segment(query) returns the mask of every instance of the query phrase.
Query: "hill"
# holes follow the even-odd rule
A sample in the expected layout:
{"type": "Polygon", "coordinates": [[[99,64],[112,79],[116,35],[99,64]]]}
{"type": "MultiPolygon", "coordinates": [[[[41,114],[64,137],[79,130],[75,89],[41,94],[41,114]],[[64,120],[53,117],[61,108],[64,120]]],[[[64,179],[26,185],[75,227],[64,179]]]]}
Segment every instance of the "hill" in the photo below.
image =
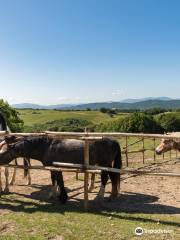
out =
{"type": "Polygon", "coordinates": [[[143,110],[151,108],[155,108],[174,109],[180,109],[180,99],[168,100],[168,98],[163,97],[159,99],[150,99],[146,100],[130,99],[124,100],[124,102],[99,102],[83,104],[77,104],[79,105],[71,104],[50,105],[47,106],[34,104],[26,103],[21,104],[17,104],[11,105],[15,108],[22,109],[52,109],[73,110],[85,110],[88,108],[93,109],[108,108],[113,109],[111,108],[122,109],[138,109],[143,110]]]}
{"type": "Polygon", "coordinates": [[[143,101],[131,103],[113,102],[92,103],[87,104],[83,104],[72,107],[67,108],[69,109],[76,110],[84,110],[88,108],[93,109],[107,108],[126,109],[138,109],[143,110],[151,108],[155,108],[174,109],[180,109],[180,100],[145,100],[147,101],[143,101]]]}

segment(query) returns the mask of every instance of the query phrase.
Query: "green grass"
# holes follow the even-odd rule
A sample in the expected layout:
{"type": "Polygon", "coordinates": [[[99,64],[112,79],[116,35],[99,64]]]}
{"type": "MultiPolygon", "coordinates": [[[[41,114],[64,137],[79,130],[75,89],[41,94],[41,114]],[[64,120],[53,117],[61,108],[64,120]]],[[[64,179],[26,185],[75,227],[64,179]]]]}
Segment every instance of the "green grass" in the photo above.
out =
{"type": "Polygon", "coordinates": [[[8,195],[2,197],[0,200],[0,209],[3,208],[5,212],[2,216],[1,214],[0,225],[1,234],[0,239],[52,239],[58,236],[62,236],[67,240],[81,240],[104,239],[120,240],[121,239],[139,239],[134,233],[135,227],[141,227],[145,229],[152,230],[158,229],[173,230],[172,234],[144,234],[141,239],[178,239],[178,235],[179,217],[175,215],[162,214],[158,214],[128,213],[121,211],[116,211],[98,208],[91,211],[85,212],[82,206],[82,203],[69,202],[65,205],[38,202],[34,200],[15,195],[8,195]],[[3,226],[7,226],[3,233],[3,226]]]}
{"type": "Polygon", "coordinates": [[[59,120],[63,119],[70,118],[84,119],[92,122],[96,124],[98,123],[107,121],[123,117],[127,114],[125,114],[122,113],[114,116],[113,118],[111,117],[107,114],[102,113],[98,111],[66,111],[46,110],[18,110],[18,111],[20,114],[20,118],[23,120],[25,125],[30,126],[34,125],[35,124],[42,124],[50,121],[59,120]]]}

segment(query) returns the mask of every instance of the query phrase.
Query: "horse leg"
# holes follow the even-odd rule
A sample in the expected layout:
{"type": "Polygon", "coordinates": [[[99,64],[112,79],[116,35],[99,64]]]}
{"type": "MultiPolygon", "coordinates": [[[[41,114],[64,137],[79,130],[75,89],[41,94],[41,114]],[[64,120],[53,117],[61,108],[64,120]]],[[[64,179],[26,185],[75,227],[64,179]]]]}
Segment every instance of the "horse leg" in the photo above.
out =
{"type": "Polygon", "coordinates": [[[2,191],[2,183],[1,174],[2,168],[0,168],[0,194],[2,191]]]}
{"type": "Polygon", "coordinates": [[[114,199],[118,197],[119,189],[120,177],[119,173],[117,173],[109,172],[109,174],[111,181],[112,185],[112,189],[110,199],[114,199]]]}
{"type": "Polygon", "coordinates": [[[9,193],[9,180],[8,182],[9,178],[9,171],[8,167],[5,167],[5,186],[4,193],[7,193],[5,194],[9,193]]]}
{"type": "MultiPolygon", "coordinates": [[[[27,185],[31,185],[31,178],[30,169],[29,168],[25,170],[24,173],[25,178],[27,175],[28,180],[27,185]]],[[[28,158],[24,158],[24,162],[26,162],[26,164],[24,164],[28,167],[31,167],[30,159],[28,158]]]]}
{"type": "Polygon", "coordinates": [[[53,186],[52,190],[49,195],[49,197],[53,198],[51,197],[55,195],[57,196],[58,192],[59,189],[60,193],[59,197],[58,197],[61,202],[61,203],[65,203],[66,202],[68,197],[65,189],[64,184],[62,172],[52,171],[51,172],[51,178],[53,186]]]}
{"type": "Polygon", "coordinates": [[[31,185],[31,180],[30,171],[29,167],[31,166],[30,161],[30,159],[25,157],[23,158],[24,170],[24,178],[27,178],[27,185],[31,185]]]}
{"type": "Polygon", "coordinates": [[[59,199],[62,204],[66,203],[66,202],[68,198],[67,193],[65,189],[64,184],[62,172],[56,172],[56,176],[57,182],[60,192],[59,199]]]}
{"type": "Polygon", "coordinates": [[[78,172],[76,172],[76,180],[78,180],[78,172]]]}
{"type": "Polygon", "coordinates": [[[102,171],[101,176],[101,185],[100,189],[96,198],[98,200],[103,200],[104,199],[105,187],[109,178],[108,173],[109,172],[102,171]]]}
{"type": "Polygon", "coordinates": [[[52,187],[51,192],[50,190],[48,198],[51,199],[55,198],[57,191],[57,181],[55,173],[55,171],[51,171],[51,175],[52,187]]]}
{"type": "Polygon", "coordinates": [[[95,187],[95,173],[92,173],[91,178],[91,183],[88,191],[91,192],[95,187]]]}
{"type": "MultiPolygon", "coordinates": [[[[15,181],[17,168],[14,168],[13,175],[9,185],[14,185],[14,183],[15,181]]],[[[17,159],[14,160],[15,165],[19,165],[17,163],[17,159]]]]}

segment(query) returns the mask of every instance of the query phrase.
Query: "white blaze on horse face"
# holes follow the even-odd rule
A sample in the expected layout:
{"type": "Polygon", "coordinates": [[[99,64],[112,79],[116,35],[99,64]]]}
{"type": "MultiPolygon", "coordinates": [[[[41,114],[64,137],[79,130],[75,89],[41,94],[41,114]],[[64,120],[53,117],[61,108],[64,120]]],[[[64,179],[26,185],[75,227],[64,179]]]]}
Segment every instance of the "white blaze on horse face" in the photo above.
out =
{"type": "Polygon", "coordinates": [[[157,154],[161,154],[163,150],[164,146],[164,143],[161,143],[155,150],[157,154]]]}
{"type": "Polygon", "coordinates": [[[2,141],[0,144],[0,154],[6,152],[8,147],[6,143],[6,141],[2,141]]]}
{"type": "Polygon", "coordinates": [[[0,148],[7,143],[6,142],[5,140],[4,140],[0,142],[0,148]]]}

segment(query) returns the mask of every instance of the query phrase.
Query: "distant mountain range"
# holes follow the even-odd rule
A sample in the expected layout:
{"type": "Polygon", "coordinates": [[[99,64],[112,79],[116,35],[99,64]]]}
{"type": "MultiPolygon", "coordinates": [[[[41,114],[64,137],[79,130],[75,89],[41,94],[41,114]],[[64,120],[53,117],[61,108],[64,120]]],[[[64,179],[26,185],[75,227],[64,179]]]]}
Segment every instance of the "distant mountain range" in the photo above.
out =
{"type": "Polygon", "coordinates": [[[172,98],[166,97],[161,97],[155,98],[151,97],[147,97],[147,98],[133,99],[125,99],[119,102],[128,103],[132,103],[145,101],[152,100],[163,100],[161,101],[174,100],[172,98]]]}
{"type": "Polygon", "coordinates": [[[51,105],[43,105],[28,103],[21,103],[17,104],[12,104],[12,107],[19,109],[63,109],[71,107],[76,106],[76,104],[67,104],[51,105]]]}
{"type": "Polygon", "coordinates": [[[44,106],[46,105],[42,105],[27,103],[16,104],[12,105],[15,108],[22,109],[26,108],[27,109],[51,109],[78,110],[84,110],[88,108],[93,109],[99,109],[103,107],[106,108],[128,109],[141,109],[141,110],[158,107],[160,108],[171,109],[180,109],[180,99],[173,99],[166,97],[162,97],[156,98],[148,97],[150,98],[136,99],[127,99],[117,102],[100,102],[81,104],[68,104],[50,105],[44,106]]]}

